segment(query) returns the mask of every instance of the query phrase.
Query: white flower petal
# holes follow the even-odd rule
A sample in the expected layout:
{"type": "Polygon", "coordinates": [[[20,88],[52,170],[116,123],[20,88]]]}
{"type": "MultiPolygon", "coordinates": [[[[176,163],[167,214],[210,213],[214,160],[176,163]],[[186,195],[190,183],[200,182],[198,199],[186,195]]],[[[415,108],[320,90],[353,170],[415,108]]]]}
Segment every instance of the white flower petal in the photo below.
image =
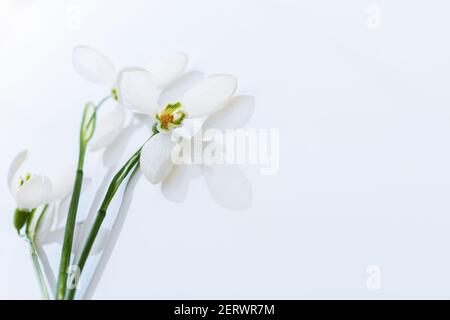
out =
{"type": "Polygon", "coordinates": [[[36,236],[36,240],[39,245],[43,245],[46,244],[46,241],[49,234],[55,222],[56,218],[56,206],[54,205],[49,205],[49,206],[45,212],[43,217],[40,217],[41,221],[39,228],[39,230],[37,230],[36,236]]]}
{"type": "Polygon", "coordinates": [[[190,181],[195,178],[199,176],[200,172],[197,165],[182,164],[174,166],[172,171],[163,181],[161,185],[161,190],[166,199],[170,201],[178,203],[183,202],[186,198],[187,193],[189,188],[190,181]]]}
{"type": "Polygon", "coordinates": [[[15,197],[15,195],[19,187],[19,181],[15,181],[16,176],[20,168],[26,160],[28,156],[28,152],[27,150],[23,150],[17,154],[11,163],[8,171],[7,180],[8,187],[12,196],[15,197]]]}
{"type": "Polygon", "coordinates": [[[217,111],[225,105],[235,92],[237,87],[237,80],[235,77],[228,75],[217,75],[208,78],[200,82],[186,92],[182,101],[182,103],[187,113],[187,117],[200,117],[209,115],[217,111]]]}
{"type": "Polygon", "coordinates": [[[16,193],[16,199],[17,207],[23,209],[27,209],[31,210],[45,204],[51,199],[52,195],[52,185],[50,181],[47,177],[38,175],[33,175],[30,180],[25,183],[20,187],[16,193]]]}
{"type": "MultiPolygon", "coordinates": [[[[55,222],[54,224],[55,228],[61,227],[65,226],[67,219],[68,210],[70,206],[71,196],[68,196],[59,201],[55,202],[56,209],[55,214],[55,222]]],[[[86,191],[86,186],[85,182],[86,178],[83,178],[83,182],[82,186],[86,191]]]]}
{"type": "Polygon", "coordinates": [[[165,106],[168,104],[180,101],[186,91],[187,91],[191,88],[197,83],[204,79],[203,73],[196,71],[190,71],[182,75],[182,76],[169,86],[164,88],[161,92],[160,96],[158,100],[160,106],[165,106]]]}
{"type": "Polygon", "coordinates": [[[186,67],[188,63],[188,57],[185,53],[177,52],[170,55],[155,65],[150,67],[149,68],[153,76],[155,83],[158,88],[162,88],[166,87],[171,84],[181,76],[186,67]]]}
{"type": "Polygon", "coordinates": [[[171,152],[175,145],[175,144],[171,139],[169,135],[163,134],[157,134],[152,138],[143,146],[140,157],[140,165],[143,171],[144,175],[151,183],[156,184],[160,182],[169,174],[173,167],[173,164],[171,160],[171,152]]]}
{"type": "Polygon", "coordinates": [[[154,119],[153,117],[148,115],[137,113],[133,113],[131,114],[132,120],[132,124],[136,125],[138,124],[144,126],[152,126],[154,119]]]}
{"type": "Polygon", "coordinates": [[[250,96],[237,96],[232,98],[228,104],[222,109],[207,118],[203,126],[203,130],[214,129],[222,131],[224,134],[227,129],[237,129],[242,127],[247,124],[254,112],[255,104],[254,97],[250,96]]]}
{"type": "Polygon", "coordinates": [[[186,139],[191,139],[196,135],[200,133],[200,132],[203,128],[204,119],[203,118],[199,118],[191,119],[188,118],[183,121],[183,125],[180,127],[172,130],[172,134],[173,140],[177,140],[181,138],[186,139]]]}
{"type": "MultiPolygon", "coordinates": [[[[57,228],[53,228],[47,229],[46,233],[43,233],[37,237],[40,245],[45,246],[43,245],[56,244],[62,244],[64,239],[65,228],[64,227],[61,227],[57,228]]],[[[76,253],[74,252],[77,246],[79,246],[78,242],[74,242],[72,249],[73,253],[76,253]]],[[[77,228],[80,223],[78,222],[75,227],[74,233],[74,237],[78,234],[77,228]]]]}
{"type": "Polygon", "coordinates": [[[240,168],[234,165],[222,165],[219,164],[215,165],[201,165],[203,175],[210,192],[212,196],[218,204],[225,208],[234,210],[245,209],[250,207],[252,199],[252,188],[250,183],[240,168]]]}
{"type": "Polygon", "coordinates": [[[51,200],[53,201],[60,200],[64,198],[73,190],[76,174],[76,166],[69,166],[51,178],[51,183],[52,189],[51,200]]]}
{"type": "Polygon", "coordinates": [[[92,152],[106,147],[110,144],[117,138],[121,131],[124,122],[126,117],[124,108],[120,104],[115,104],[110,112],[106,115],[98,119],[93,137],[89,143],[89,148],[92,152]]]}
{"type": "Polygon", "coordinates": [[[144,69],[138,68],[130,67],[128,68],[124,68],[119,74],[117,84],[120,102],[127,108],[133,111],[153,116],[159,109],[158,103],[159,91],[156,87],[152,74],[144,69]]]}
{"type": "Polygon", "coordinates": [[[114,85],[116,74],[114,66],[109,59],[102,54],[96,50],[90,47],[86,46],[78,46],[73,49],[72,59],[74,67],[77,72],[83,77],[87,80],[92,82],[106,85],[110,87],[114,85]]]}

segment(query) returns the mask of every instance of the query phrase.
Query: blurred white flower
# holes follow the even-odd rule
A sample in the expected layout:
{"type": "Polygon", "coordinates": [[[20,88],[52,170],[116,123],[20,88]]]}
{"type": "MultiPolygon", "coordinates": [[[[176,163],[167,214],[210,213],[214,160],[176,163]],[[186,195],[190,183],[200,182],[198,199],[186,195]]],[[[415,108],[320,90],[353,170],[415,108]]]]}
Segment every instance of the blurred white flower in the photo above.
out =
{"type": "Polygon", "coordinates": [[[70,193],[73,187],[74,178],[74,171],[72,168],[63,170],[58,174],[52,177],[43,175],[25,172],[20,172],[28,157],[28,151],[25,150],[18,153],[11,163],[8,171],[7,182],[10,192],[16,203],[16,207],[19,209],[31,210],[38,207],[55,201],[63,198],[70,193]]]}
{"type": "MultiPolygon", "coordinates": [[[[125,110],[119,102],[120,93],[117,84],[119,75],[111,61],[101,53],[91,47],[85,46],[78,46],[74,48],[72,58],[75,70],[84,78],[89,81],[106,86],[114,99],[115,103],[111,106],[113,108],[101,120],[97,122],[95,133],[89,145],[90,150],[94,151],[104,148],[114,141],[120,133],[126,118],[125,110]]],[[[157,64],[149,67],[152,72],[157,90],[161,90],[170,85],[182,75],[188,63],[188,59],[187,55],[178,52],[168,56],[157,64]]]]}

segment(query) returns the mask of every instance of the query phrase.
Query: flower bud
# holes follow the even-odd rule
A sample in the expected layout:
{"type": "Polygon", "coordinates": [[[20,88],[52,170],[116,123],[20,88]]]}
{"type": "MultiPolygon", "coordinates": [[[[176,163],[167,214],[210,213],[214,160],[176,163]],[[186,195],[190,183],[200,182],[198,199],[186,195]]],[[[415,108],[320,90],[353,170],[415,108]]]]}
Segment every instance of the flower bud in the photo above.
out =
{"type": "Polygon", "coordinates": [[[16,209],[14,213],[13,222],[14,222],[14,226],[16,229],[19,234],[20,232],[20,231],[26,223],[28,218],[30,214],[30,211],[25,209],[16,209]]]}
{"type": "Polygon", "coordinates": [[[90,102],[85,105],[82,122],[81,131],[81,138],[83,143],[86,144],[92,137],[94,133],[96,124],[96,109],[94,105],[90,102]]]}

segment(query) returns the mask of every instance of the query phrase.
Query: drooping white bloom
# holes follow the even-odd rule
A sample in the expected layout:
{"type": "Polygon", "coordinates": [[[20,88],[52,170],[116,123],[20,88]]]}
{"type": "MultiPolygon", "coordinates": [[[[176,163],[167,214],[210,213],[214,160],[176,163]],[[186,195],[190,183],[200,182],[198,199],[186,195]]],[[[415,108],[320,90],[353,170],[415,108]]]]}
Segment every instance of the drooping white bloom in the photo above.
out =
{"type": "MultiPolygon", "coordinates": [[[[103,85],[110,91],[115,101],[117,102],[120,95],[118,84],[118,73],[113,64],[108,58],[98,51],[88,46],[78,46],[74,48],[72,57],[74,68],[82,77],[91,82],[103,85]]],[[[120,133],[125,121],[126,115],[121,103],[114,103],[110,112],[97,122],[95,134],[90,142],[89,146],[92,151],[104,148],[110,144],[120,133]]],[[[157,64],[149,67],[152,72],[156,88],[161,90],[171,84],[182,75],[188,63],[188,59],[187,55],[178,52],[168,56],[157,64]]]]}
{"type": "Polygon", "coordinates": [[[44,175],[20,172],[28,157],[28,151],[25,150],[18,153],[11,163],[8,171],[7,182],[10,192],[16,203],[16,208],[30,210],[63,198],[72,191],[74,179],[74,170],[72,169],[63,170],[60,174],[51,177],[44,175]]]}
{"type": "Polygon", "coordinates": [[[172,170],[171,151],[174,146],[171,134],[174,129],[181,127],[185,119],[209,116],[224,107],[233,95],[237,87],[237,79],[229,75],[220,75],[212,76],[200,82],[186,92],[180,101],[164,106],[158,106],[158,88],[153,74],[143,69],[129,68],[121,72],[118,83],[121,101],[126,108],[151,116],[155,119],[156,128],[160,133],[149,140],[142,148],[140,160],[141,167],[145,176],[151,183],[156,184],[162,181],[172,170]]]}

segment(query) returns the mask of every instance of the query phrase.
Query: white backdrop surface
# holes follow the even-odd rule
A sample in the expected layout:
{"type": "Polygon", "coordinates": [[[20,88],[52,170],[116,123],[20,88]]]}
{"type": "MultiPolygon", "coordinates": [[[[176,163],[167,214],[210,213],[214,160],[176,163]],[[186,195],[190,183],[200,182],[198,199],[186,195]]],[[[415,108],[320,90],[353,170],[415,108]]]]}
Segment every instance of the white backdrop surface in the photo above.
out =
{"type": "MultiPolygon", "coordinates": [[[[92,45],[103,52],[118,66],[145,65],[179,49],[190,54],[189,70],[200,70],[206,74],[231,73],[239,78],[239,93],[255,96],[256,110],[248,128],[280,129],[280,169],[277,175],[261,176],[257,165],[243,167],[253,187],[252,208],[242,211],[231,211],[221,208],[210,197],[202,180],[193,181],[186,202],[175,204],[164,199],[158,186],[152,186],[138,174],[132,184],[133,194],[122,223],[115,224],[115,241],[105,265],[84,297],[103,299],[289,298],[450,298],[450,232],[450,55],[448,1],[367,0],[319,1],[290,0],[92,1],[3,0],[0,5],[0,182],[0,299],[39,299],[39,292],[25,244],[17,236],[11,222],[14,206],[4,182],[9,162],[20,149],[29,148],[35,166],[45,171],[75,162],[77,151],[77,133],[82,107],[87,100],[99,100],[105,93],[103,88],[84,81],[71,67],[71,49],[78,44],[92,45]],[[367,286],[369,266],[379,267],[381,279],[379,290],[367,286]],[[373,25],[374,8],[380,19],[373,25]]],[[[86,171],[92,182],[90,190],[82,199],[80,218],[84,217],[97,185],[105,175],[101,153],[90,154],[86,171]]],[[[146,132],[137,132],[127,148],[123,159],[141,144],[146,132]]],[[[48,247],[50,261],[57,260],[60,246],[55,244],[48,247]]],[[[119,205],[117,200],[105,225],[111,228],[119,205]]],[[[88,269],[92,272],[99,257],[91,259],[88,269]]]]}

